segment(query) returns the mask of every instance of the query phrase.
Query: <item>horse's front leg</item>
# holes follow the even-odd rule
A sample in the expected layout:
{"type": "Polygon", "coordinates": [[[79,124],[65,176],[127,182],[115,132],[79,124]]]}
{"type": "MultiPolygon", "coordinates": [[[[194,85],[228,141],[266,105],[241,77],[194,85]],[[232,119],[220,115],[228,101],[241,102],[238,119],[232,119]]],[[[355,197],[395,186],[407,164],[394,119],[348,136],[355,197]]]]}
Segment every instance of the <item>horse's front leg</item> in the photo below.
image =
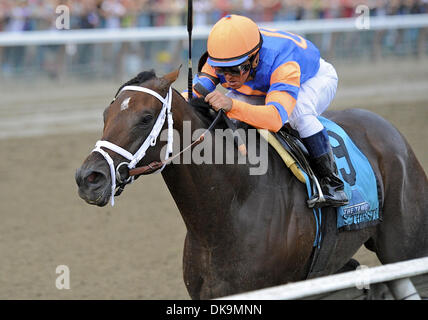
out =
{"type": "Polygon", "coordinates": [[[230,274],[235,275],[235,268],[226,262],[228,259],[222,255],[220,260],[218,256],[214,251],[216,250],[205,247],[188,232],[185,241],[183,259],[183,269],[184,281],[189,294],[192,299],[210,299],[225,296],[236,293],[237,288],[233,286],[231,282],[225,279],[230,278],[230,274]]]}
{"type": "Polygon", "coordinates": [[[187,232],[184,245],[183,260],[183,276],[186,287],[191,299],[197,300],[201,299],[201,289],[203,282],[201,275],[202,249],[196,241],[192,240],[191,233],[187,232]]]}

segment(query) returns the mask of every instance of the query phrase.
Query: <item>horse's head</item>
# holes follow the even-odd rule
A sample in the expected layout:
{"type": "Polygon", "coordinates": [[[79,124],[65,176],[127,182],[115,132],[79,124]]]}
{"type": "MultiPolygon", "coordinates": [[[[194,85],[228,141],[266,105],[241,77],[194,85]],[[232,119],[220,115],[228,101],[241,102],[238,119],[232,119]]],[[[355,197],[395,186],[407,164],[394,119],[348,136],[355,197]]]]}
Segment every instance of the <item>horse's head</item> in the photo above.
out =
{"type": "Polygon", "coordinates": [[[75,177],[80,197],[90,204],[105,206],[114,192],[116,185],[129,182],[128,170],[133,168],[139,163],[149,163],[160,160],[161,150],[165,143],[156,143],[160,132],[166,123],[172,131],[172,120],[169,126],[168,119],[171,103],[172,94],[171,85],[178,77],[179,69],[158,79],[153,72],[142,72],[135,78],[129,81],[119,89],[113,102],[104,110],[104,126],[102,138],[97,142],[96,147],[90,155],[86,158],[81,167],[77,169],[75,177]]]}

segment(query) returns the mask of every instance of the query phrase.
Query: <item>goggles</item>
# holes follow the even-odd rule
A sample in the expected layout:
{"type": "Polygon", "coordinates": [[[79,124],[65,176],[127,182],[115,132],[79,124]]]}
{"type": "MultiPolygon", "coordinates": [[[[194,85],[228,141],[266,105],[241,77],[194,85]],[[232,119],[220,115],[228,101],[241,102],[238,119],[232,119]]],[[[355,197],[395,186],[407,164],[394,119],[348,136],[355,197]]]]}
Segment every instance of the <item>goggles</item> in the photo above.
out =
{"type": "Polygon", "coordinates": [[[227,73],[233,75],[233,76],[238,75],[242,75],[248,72],[251,68],[251,63],[248,62],[248,60],[242,64],[237,66],[227,67],[216,67],[214,68],[216,73],[223,76],[227,73]]]}

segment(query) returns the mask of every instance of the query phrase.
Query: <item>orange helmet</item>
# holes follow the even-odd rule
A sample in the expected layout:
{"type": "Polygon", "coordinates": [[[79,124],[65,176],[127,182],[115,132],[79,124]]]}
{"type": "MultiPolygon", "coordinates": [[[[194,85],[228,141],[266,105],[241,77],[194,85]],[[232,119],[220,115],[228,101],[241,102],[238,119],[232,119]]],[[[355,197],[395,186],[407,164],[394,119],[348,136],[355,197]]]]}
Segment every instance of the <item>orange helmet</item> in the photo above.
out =
{"type": "Polygon", "coordinates": [[[213,27],[209,35],[207,44],[208,56],[208,64],[214,67],[224,67],[240,65],[256,52],[261,47],[262,39],[259,29],[256,23],[247,17],[236,15],[228,15],[219,20],[213,27]]]}

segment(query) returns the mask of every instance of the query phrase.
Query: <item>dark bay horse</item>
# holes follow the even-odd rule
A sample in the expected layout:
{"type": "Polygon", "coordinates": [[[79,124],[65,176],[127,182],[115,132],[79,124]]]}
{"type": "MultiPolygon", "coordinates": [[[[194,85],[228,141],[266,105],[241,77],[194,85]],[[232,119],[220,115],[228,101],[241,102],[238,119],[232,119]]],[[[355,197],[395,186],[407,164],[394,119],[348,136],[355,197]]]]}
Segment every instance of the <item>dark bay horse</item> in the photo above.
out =
{"type": "MultiPolygon", "coordinates": [[[[161,173],[177,205],[187,229],[183,260],[184,282],[192,299],[208,299],[305,279],[307,275],[316,231],[313,212],[307,207],[305,186],[294,177],[274,150],[269,146],[267,173],[262,175],[249,175],[248,164],[168,164],[161,173]]],[[[368,111],[353,109],[330,112],[323,115],[343,127],[355,143],[368,158],[379,180],[382,196],[383,221],[376,226],[357,231],[334,232],[335,220],[331,211],[325,213],[330,216],[334,240],[329,258],[323,268],[322,275],[333,274],[343,267],[363,244],[375,253],[383,264],[421,257],[428,255],[428,184],[426,176],[414,153],[402,135],[388,122],[379,116],[368,111]]],[[[148,93],[128,90],[119,93],[114,101],[104,112],[104,128],[101,140],[109,141],[133,154],[140,148],[151,131],[163,106],[159,99],[148,93]]],[[[112,169],[100,152],[92,152],[75,173],[80,195],[87,203],[103,206],[107,204],[112,193],[112,169]]],[[[174,129],[183,134],[183,121],[191,121],[192,130],[208,127],[209,121],[185,101],[177,91],[172,90],[172,109],[174,129]]],[[[124,85],[136,85],[150,89],[165,97],[171,85],[179,75],[176,71],[158,79],[153,73],[145,72],[124,85]]],[[[138,165],[145,165],[158,160],[166,142],[157,141],[156,145],[150,147],[138,165]]],[[[109,148],[102,148],[112,159],[114,168],[127,159],[109,148]]]]}

